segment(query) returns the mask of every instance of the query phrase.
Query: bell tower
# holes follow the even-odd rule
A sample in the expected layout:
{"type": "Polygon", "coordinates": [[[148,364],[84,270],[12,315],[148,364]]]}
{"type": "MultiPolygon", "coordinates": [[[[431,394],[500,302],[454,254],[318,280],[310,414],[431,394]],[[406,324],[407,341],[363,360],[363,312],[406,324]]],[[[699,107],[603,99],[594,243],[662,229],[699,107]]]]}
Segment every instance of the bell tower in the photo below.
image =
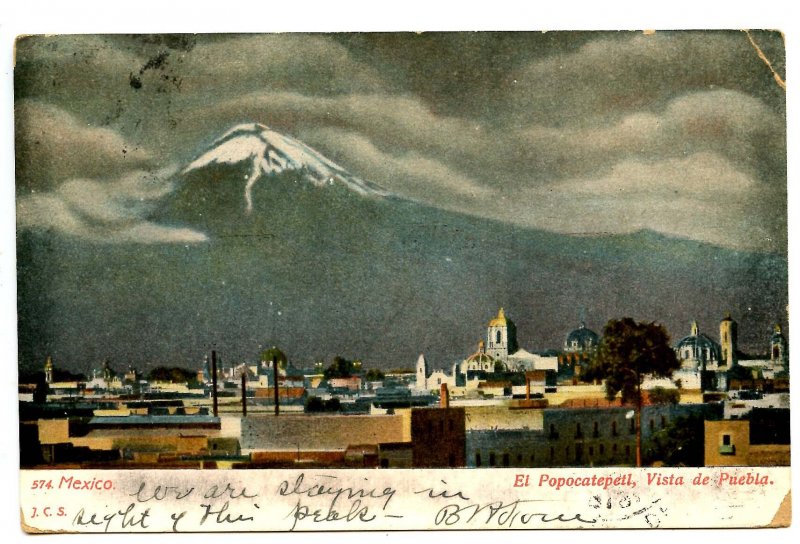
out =
{"type": "Polygon", "coordinates": [[[45,383],[50,384],[53,382],[53,365],[52,360],[50,356],[48,356],[44,367],[45,379],[45,383]]]}
{"type": "Polygon", "coordinates": [[[416,364],[416,388],[422,390],[427,390],[427,379],[428,371],[427,362],[424,356],[424,354],[420,354],[416,364]]]}
{"type": "Polygon", "coordinates": [[[780,324],[775,324],[773,334],[771,338],[770,345],[771,361],[774,367],[780,367],[785,368],[788,361],[786,346],[786,340],[782,333],[782,330],[780,324]]]}
{"type": "Polygon", "coordinates": [[[516,330],[514,323],[505,316],[504,309],[501,307],[496,317],[489,322],[487,330],[486,353],[494,358],[507,362],[508,355],[517,351],[516,330]]]}
{"type": "Polygon", "coordinates": [[[737,324],[732,318],[730,313],[727,313],[720,323],[721,364],[727,365],[728,369],[736,365],[738,361],[737,354],[737,347],[738,337],[737,324]]]}

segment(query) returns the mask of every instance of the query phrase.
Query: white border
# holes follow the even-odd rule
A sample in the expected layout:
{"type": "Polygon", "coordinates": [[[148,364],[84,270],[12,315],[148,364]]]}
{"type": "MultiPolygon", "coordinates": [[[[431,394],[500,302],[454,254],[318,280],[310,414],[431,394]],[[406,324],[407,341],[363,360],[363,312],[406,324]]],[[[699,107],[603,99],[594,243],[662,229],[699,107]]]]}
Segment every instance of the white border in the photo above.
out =
{"type": "MultiPolygon", "coordinates": [[[[0,373],[3,395],[0,407],[6,447],[0,450],[0,467],[9,499],[0,510],[0,526],[13,542],[26,538],[19,528],[17,487],[18,453],[16,449],[16,342],[14,233],[12,53],[14,36],[19,34],[68,33],[359,31],[487,30],[714,29],[767,28],[785,32],[790,89],[793,62],[798,52],[798,18],[790,2],[763,0],[715,2],[680,0],[659,3],[628,0],[615,2],[582,2],[563,0],[547,3],[502,0],[439,3],[429,0],[378,2],[289,0],[265,2],[247,2],[239,0],[177,2],[138,0],[132,2],[8,0],[0,8],[1,75],[0,142],[0,345],[6,355],[5,372],[0,373]]],[[[796,93],[790,93],[788,106],[789,194],[789,232],[796,232],[798,192],[794,187],[798,147],[795,129],[798,125],[796,93]]],[[[514,541],[533,538],[559,542],[575,542],[574,531],[525,533],[517,531],[496,536],[485,532],[448,534],[447,538],[472,541],[495,538],[514,541]]],[[[350,542],[403,541],[412,538],[430,542],[445,537],[441,532],[421,535],[370,533],[346,536],[350,542]]],[[[693,531],[685,537],[705,539],[751,539],[766,536],[747,531],[693,531]]],[[[790,305],[800,309],[797,299],[797,236],[790,236],[790,305]]],[[[639,533],[608,531],[585,533],[587,538],[608,542],[644,537],[639,533]]],[[[661,531],[647,534],[647,540],[669,542],[684,537],[684,532],[661,531]]],[[[213,536],[241,542],[262,541],[276,535],[239,535],[213,536]]],[[[196,542],[210,537],[202,535],[167,536],[169,542],[196,542]]],[[[787,540],[800,532],[794,529],[771,531],[768,536],[787,540]]],[[[279,539],[318,541],[323,535],[279,535],[279,539]]],[[[57,537],[65,542],[83,542],[87,537],[68,535],[57,537]]],[[[113,541],[140,541],[141,536],[113,536],[113,541]]],[[[794,416],[793,436],[800,437],[794,416]]],[[[792,367],[800,353],[794,349],[792,367]]],[[[792,336],[796,320],[790,319],[792,336]]],[[[793,483],[797,484],[797,471],[793,471],[793,483]]]]}

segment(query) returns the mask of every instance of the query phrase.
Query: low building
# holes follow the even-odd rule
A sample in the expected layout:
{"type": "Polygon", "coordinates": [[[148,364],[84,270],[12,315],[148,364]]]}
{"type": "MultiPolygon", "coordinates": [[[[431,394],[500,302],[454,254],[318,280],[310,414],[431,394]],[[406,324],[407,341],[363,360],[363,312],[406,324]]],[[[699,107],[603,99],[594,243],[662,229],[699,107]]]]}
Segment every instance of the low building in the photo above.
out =
{"type": "Polygon", "coordinates": [[[413,446],[411,442],[394,442],[392,443],[383,443],[379,445],[379,466],[382,468],[413,468],[413,446]]]}
{"type": "Polygon", "coordinates": [[[706,466],[789,466],[791,461],[789,427],[789,409],[754,409],[750,419],[706,421],[704,428],[704,457],[706,466]]]}
{"type": "Polygon", "coordinates": [[[345,452],[348,447],[355,445],[377,445],[383,443],[410,441],[410,437],[404,415],[328,415],[284,414],[277,416],[266,414],[260,414],[241,419],[241,443],[243,452],[257,454],[264,458],[268,452],[309,452],[314,451],[345,452]]]}
{"type": "Polygon", "coordinates": [[[420,408],[411,410],[411,427],[412,461],[414,467],[429,468],[462,467],[466,466],[465,441],[465,409],[460,407],[441,407],[437,408],[420,408]]]}
{"type": "MultiPolygon", "coordinates": [[[[634,465],[636,456],[636,420],[634,410],[629,406],[612,406],[599,404],[595,407],[561,408],[549,408],[541,410],[526,410],[532,425],[527,429],[494,428],[470,430],[466,434],[467,467],[525,467],[634,465]],[[541,424],[532,415],[537,412],[541,414],[541,424]]],[[[643,451],[647,446],[647,442],[659,432],[666,429],[673,420],[692,415],[701,415],[705,417],[721,417],[721,405],[682,405],[645,405],[642,414],[642,431],[643,451]]]]}

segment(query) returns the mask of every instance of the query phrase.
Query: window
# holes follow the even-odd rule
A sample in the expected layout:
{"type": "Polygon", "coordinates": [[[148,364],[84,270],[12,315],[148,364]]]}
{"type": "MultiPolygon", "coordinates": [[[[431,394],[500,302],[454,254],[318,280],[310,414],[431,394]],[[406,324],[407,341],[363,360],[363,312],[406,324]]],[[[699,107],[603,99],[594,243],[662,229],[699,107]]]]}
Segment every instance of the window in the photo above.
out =
{"type": "Polygon", "coordinates": [[[502,341],[502,334],[500,330],[499,329],[496,333],[496,343],[500,344],[502,341]]]}
{"type": "Polygon", "coordinates": [[[635,417],[633,417],[630,419],[630,423],[629,428],[630,434],[635,434],[636,430],[636,424],[635,417]]]}
{"type": "Polygon", "coordinates": [[[517,455],[517,459],[516,457],[517,464],[521,464],[522,462],[522,454],[520,453],[518,454],[517,455]]]}
{"type": "Polygon", "coordinates": [[[582,424],[578,423],[576,425],[576,433],[575,435],[576,439],[580,439],[584,437],[583,436],[581,425],[582,424]]]}
{"type": "Polygon", "coordinates": [[[534,453],[531,453],[530,456],[530,465],[533,466],[535,465],[535,457],[534,453]]]}
{"type": "Polygon", "coordinates": [[[491,466],[495,466],[496,464],[496,457],[494,452],[490,452],[489,457],[489,465],[491,466]]]}
{"type": "Polygon", "coordinates": [[[475,457],[475,463],[476,467],[481,467],[482,462],[480,452],[476,452],[475,457]]]}
{"type": "Polygon", "coordinates": [[[626,459],[629,459],[631,454],[631,449],[629,445],[626,445],[625,448],[625,455],[626,459]]]}
{"type": "Polygon", "coordinates": [[[666,427],[666,418],[663,414],[660,419],[661,427],[662,429],[666,427]]]}
{"type": "Polygon", "coordinates": [[[510,466],[510,456],[508,452],[504,453],[502,458],[503,466],[506,467],[510,466]]]}
{"type": "Polygon", "coordinates": [[[655,429],[655,421],[651,418],[649,421],[649,426],[651,434],[655,429]]]}
{"type": "Polygon", "coordinates": [[[604,444],[600,444],[599,447],[599,451],[600,455],[603,455],[605,452],[605,448],[604,444]]]}
{"type": "Polygon", "coordinates": [[[732,443],[731,436],[730,434],[724,434],[721,436],[722,444],[719,448],[719,453],[722,455],[736,455],[735,447],[732,443]]]}
{"type": "Polygon", "coordinates": [[[594,421],[593,424],[593,430],[592,435],[594,438],[598,438],[599,436],[599,425],[597,421],[594,421]]]}
{"type": "Polygon", "coordinates": [[[589,456],[592,457],[594,456],[594,450],[593,446],[589,446],[588,451],[589,456]]]}
{"type": "Polygon", "coordinates": [[[550,424],[550,431],[549,438],[552,439],[558,439],[558,433],[554,424],[550,424]]]}
{"type": "Polygon", "coordinates": [[[612,436],[618,436],[617,423],[616,421],[612,421],[612,436]]]}
{"type": "Polygon", "coordinates": [[[553,446],[551,446],[550,449],[550,462],[553,462],[554,460],[555,455],[555,451],[553,446]]]}

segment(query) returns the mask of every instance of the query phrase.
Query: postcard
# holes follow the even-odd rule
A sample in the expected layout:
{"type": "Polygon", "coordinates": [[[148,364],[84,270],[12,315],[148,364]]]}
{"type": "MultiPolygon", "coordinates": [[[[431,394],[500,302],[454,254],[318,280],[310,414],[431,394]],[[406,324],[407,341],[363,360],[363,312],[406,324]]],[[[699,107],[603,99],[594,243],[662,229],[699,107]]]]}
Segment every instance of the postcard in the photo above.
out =
{"type": "Polygon", "coordinates": [[[17,38],[14,77],[16,193],[20,520],[24,531],[88,533],[743,527],[787,526],[791,520],[785,47],[778,30],[704,31],[30,35],[17,38]]]}

